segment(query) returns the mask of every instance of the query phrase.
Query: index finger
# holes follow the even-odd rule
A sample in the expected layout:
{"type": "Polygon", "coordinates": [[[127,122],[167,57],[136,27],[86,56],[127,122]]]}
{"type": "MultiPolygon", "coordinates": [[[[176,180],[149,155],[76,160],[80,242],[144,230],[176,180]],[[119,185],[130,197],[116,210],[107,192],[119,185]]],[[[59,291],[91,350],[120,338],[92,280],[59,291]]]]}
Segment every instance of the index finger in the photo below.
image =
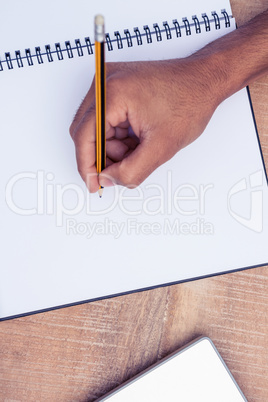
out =
{"type": "Polygon", "coordinates": [[[72,139],[77,128],[83,119],[84,116],[86,112],[90,106],[94,101],[95,97],[95,77],[94,77],[92,82],[90,88],[87,93],[79,107],[74,117],[69,130],[70,132],[72,139]]]}
{"type": "Polygon", "coordinates": [[[82,178],[86,184],[90,192],[96,192],[99,188],[99,184],[98,177],[95,164],[96,160],[95,150],[96,146],[95,129],[96,125],[95,120],[95,109],[94,104],[85,114],[80,123],[73,133],[73,138],[75,145],[76,151],[76,155],[78,170],[82,178]]]}
{"type": "MultiPolygon", "coordinates": [[[[92,103],[94,102],[95,98],[95,75],[88,91],[78,109],[74,117],[69,130],[70,132],[71,137],[73,137],[74,132],[79,124],[80,124],[82,120],[84,115],[92,103]]],[[[119,63],[106,63],[106,79],[116,71],[119,63]]]]}

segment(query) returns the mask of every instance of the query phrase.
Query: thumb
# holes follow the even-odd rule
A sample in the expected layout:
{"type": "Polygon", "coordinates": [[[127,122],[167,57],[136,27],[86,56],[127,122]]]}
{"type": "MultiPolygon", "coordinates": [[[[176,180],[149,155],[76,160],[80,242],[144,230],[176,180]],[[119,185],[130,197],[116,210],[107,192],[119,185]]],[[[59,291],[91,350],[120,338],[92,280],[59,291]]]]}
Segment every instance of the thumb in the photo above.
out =
{"type": "Polygon", "coordinates": [[[103,170],[99,176],[99,181],[100,185],[104,187],[108,187],[117,184],[125,186],[131,188],[135,188],[145,180],[160,164],[158,157],[159,153],[157,151],[155,145],[152,150],[152,144],[149,140],[144,139],[131,154],[126,157],[121,161],[113,164],[103,170]]]}

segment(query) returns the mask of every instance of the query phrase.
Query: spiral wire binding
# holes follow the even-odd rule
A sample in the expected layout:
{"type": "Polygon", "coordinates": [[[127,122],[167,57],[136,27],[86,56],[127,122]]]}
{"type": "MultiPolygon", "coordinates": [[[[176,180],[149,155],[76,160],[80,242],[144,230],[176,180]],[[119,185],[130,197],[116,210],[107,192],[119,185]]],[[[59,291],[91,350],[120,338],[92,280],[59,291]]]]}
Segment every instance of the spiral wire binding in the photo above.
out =
{"type": "Polygon", "coordinates": [[[63,54],[61,48],[60,43],[56,43],[55,46],[58,58],[58,60],[63,60],[63,54]]]}
{"type": "Polygon", "coordinates": [[[176,36],[178,37],[181,37],[181,31],[180,26],[177,20],[175,19],[171,22],[173,22],[176,32],[176,36]]]}
{"type": "Polygon", "coordinates": [[[208,17],[207,14],[203,13],[202,15],[203,21],[204,19],[205,28],[206,32],[210,31],[211,27],[210,29],[210,22],[208,17]]]}
{"type": "Polygon", "coordinates": [[[195,26],[195,29],[197,34],[200,33],[201,33],[201,29],[199,20],[195,14],[192,18],[194,22],[195,26]]]}
{"type": "Polygon", "coordinates": [[[189,21],[186,17],[182,19],[184,23],[184,25],[186,36],[191,35],[191,29],[189,21]]]}
{"type": "Polygon", "coordinates": [[[221,12],[223,15],[225,19],[225,25],[226,29],[228,27],[230,27],[230,19],[228,13],[227,14],[226,10],[222,9],[224,10],[221,10],[221,12]]]}
{"type": "Polygon", "coordinates": [[[48,60],[48,62],[53,62],[53,59],[51,51],[51,47],[50,45],[46,45],[45,48],[48,60]]]}
{"type": "Polygon", "coordinates": [[[136,26],[134,29],[134,33],[135,31],[137,41],[137,45],[142,45],[142,39],[141,34],[138,28],[136,26]]]}
{"type": "Polygon", "coordinates": [[[218,29],[220,29],[220,20],[218,14],[214,11],[213,10],[212,15],[214,18],[215,23],[215,27],[216,31],[218,29]]]}
{"type": "Polygon", "coordinates": [[[115,31],[114,34],[117,40],[117,45],[118,49],[123,49],[123,44],[121,36],[119,32],[120,31],[115,31]]]}
{"type": "Polygon", "coordinates": [[[164,29],[165,27],[166,39],[168,40],[172,38],[171,31],[171,30],[168,23],[166,22],[168,21],[164,21],[163,23],[164,29]]]}
{"type": "Polygon", "coordinates": [[[157,42],[162,41],[162,37],[160,28],[158,24],[156,22],[154,25],[153,23],[153,27],[155,31],[155,33],[154,31],[156,38],[157,42]]]}
{"type": "Polygon", "coordinates": [[[112,51],[113,49],[112,42],[110,38],[110,36],[107,32],[107,34],[105,34],[106,42],[108,50],[108,51],[112,51]]]}
{"type": "Polygon", "coordinates": [[[85,40],[86,45],[88,50],[88,54],[90,55],[93,54],[93,50],[91,42],[89,37],[86,37],[85,40]]]}
{"type": "Polygon", "coordinates": [[[73,58],[73,53],[72,48],[70,42],[71,41],[65,41],[65,45],[68,57],[71,58],[73,58]]]}
{"type": "Polygon", "coordinates": [[[36,53],[36,57],[37,57],[38,64],[43,64],[43,60],[40,47],[36,47],[35,49],[36,53]]]}
{"type": "Polygon", "coordinates": [[[152,43],[152,38],[150,28],[149,29],[148,25],[145,25],[143,28],[146,34],[147,39],[147,43],[152,43]]]}
{"type": "Polygon", "coordinates": [[[75,42],[77,50],[78,55],[79,57],[83,56],[83,49],[81,44],[80,39],[76,39],[75,42]]]}
{"type": "MultiPolygon", "coordinates": [[[[218,12],[212,11],[211,18],[205,13],[202,14],[200,20],[195,14],[190,21],[188,18],[182,18],[182,23],[180,24],[177,19],[172,20],[172,25],[165,21],[162,24],[162,29],[157,23],[153,24],[153,30],[147,25],[143,26],[142,33],[138,27],[133,28],[134,35],[126,28],[123,35],[118,31],[114,31],[114,39],[111,39],[109,32],[105,34],[106,47],[108,51],[114,51],[114,44],[117,49],[123,49],[125,44],[130,49],[134,44],[143,45],[143,38],[147,44],[152,43],[154,37],[158,43],[164,39],[168,40],[172,38],[173,33],[177,39],[184,35],[189,36],[193,33],[198,34],[204,29],[207,33],[213,27],[217,30],[221,28],[221,22],[224,22],[225,29],[230,27],[230,17],[224,8],[219,16],[218,12]]],[[[10,52],[6,52],[4,60],[0,60],[0,72],[5,69],[12,70],[15,64],[18,68],[22,68],[27,65],[32,66],[36,64],[43,64],[46,60],[50,63],[56,60],[63,61],[66,57],[72,59],[76,54],[79,58],[86,54],[93,55],[93,49],[94,45],[88,36],[83,39],[74,39],[74,45],[69,41],[65,41],[65,44],[55,43],[53,50],[49,44],[44,46],[44,52],[39,46],[34,49],[25,49],[24,53],[19,50],[14,51],[16,56],[12,57],[10,52]]]]}
{"type": "Polygon", "coordinates": [[[127,43],[128,47],[132,47],[133,46],[132,37],[128,29],[125,29],[124,32],[125,36],[126,34],[127,43]]]}
{"type": "Polygon", "coordinates": [[[15,54],[17,62],[19,68],[23,67],[23,62],[22,60],[20,51],[15,51],[15,54]]]}

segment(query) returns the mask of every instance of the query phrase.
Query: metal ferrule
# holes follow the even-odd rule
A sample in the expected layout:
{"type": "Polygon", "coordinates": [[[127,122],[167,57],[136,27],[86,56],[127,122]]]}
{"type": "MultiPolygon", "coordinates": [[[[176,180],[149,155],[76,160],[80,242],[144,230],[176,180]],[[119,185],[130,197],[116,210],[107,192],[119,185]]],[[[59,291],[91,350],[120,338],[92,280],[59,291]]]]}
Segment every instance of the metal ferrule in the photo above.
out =
{"type": "Polygon", "coordinates": [[[105,40],[105,35],[104,22],[104,18],[101,16],[99,15],[95,17],[95,41],[100,42],[104,42],[105,40]]]}

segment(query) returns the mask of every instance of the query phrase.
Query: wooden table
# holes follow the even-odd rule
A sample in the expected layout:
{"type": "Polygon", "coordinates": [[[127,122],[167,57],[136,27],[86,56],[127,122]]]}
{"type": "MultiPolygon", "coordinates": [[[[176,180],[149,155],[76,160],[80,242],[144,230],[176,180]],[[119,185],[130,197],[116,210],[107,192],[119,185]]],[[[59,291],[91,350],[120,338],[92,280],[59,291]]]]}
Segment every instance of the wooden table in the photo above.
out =
{"type": "MultiPolygon", "coordinates": [[[[92,401],[168,354],[199,336],[204,335],[211,337],[249,401],[268,401],[268,269],[263,267],[250,270],[143,292],[30,316],[0,323],[0,401],[92,401]]],[[[250,87],[257,124],[265,160],[268,167],[268,76],[256,82],[250,87]]],[[[252,2],[244,0],[231,0],[234,15],[239,25],[267,8],[267,0],[256,0],[252,2]]]]}

